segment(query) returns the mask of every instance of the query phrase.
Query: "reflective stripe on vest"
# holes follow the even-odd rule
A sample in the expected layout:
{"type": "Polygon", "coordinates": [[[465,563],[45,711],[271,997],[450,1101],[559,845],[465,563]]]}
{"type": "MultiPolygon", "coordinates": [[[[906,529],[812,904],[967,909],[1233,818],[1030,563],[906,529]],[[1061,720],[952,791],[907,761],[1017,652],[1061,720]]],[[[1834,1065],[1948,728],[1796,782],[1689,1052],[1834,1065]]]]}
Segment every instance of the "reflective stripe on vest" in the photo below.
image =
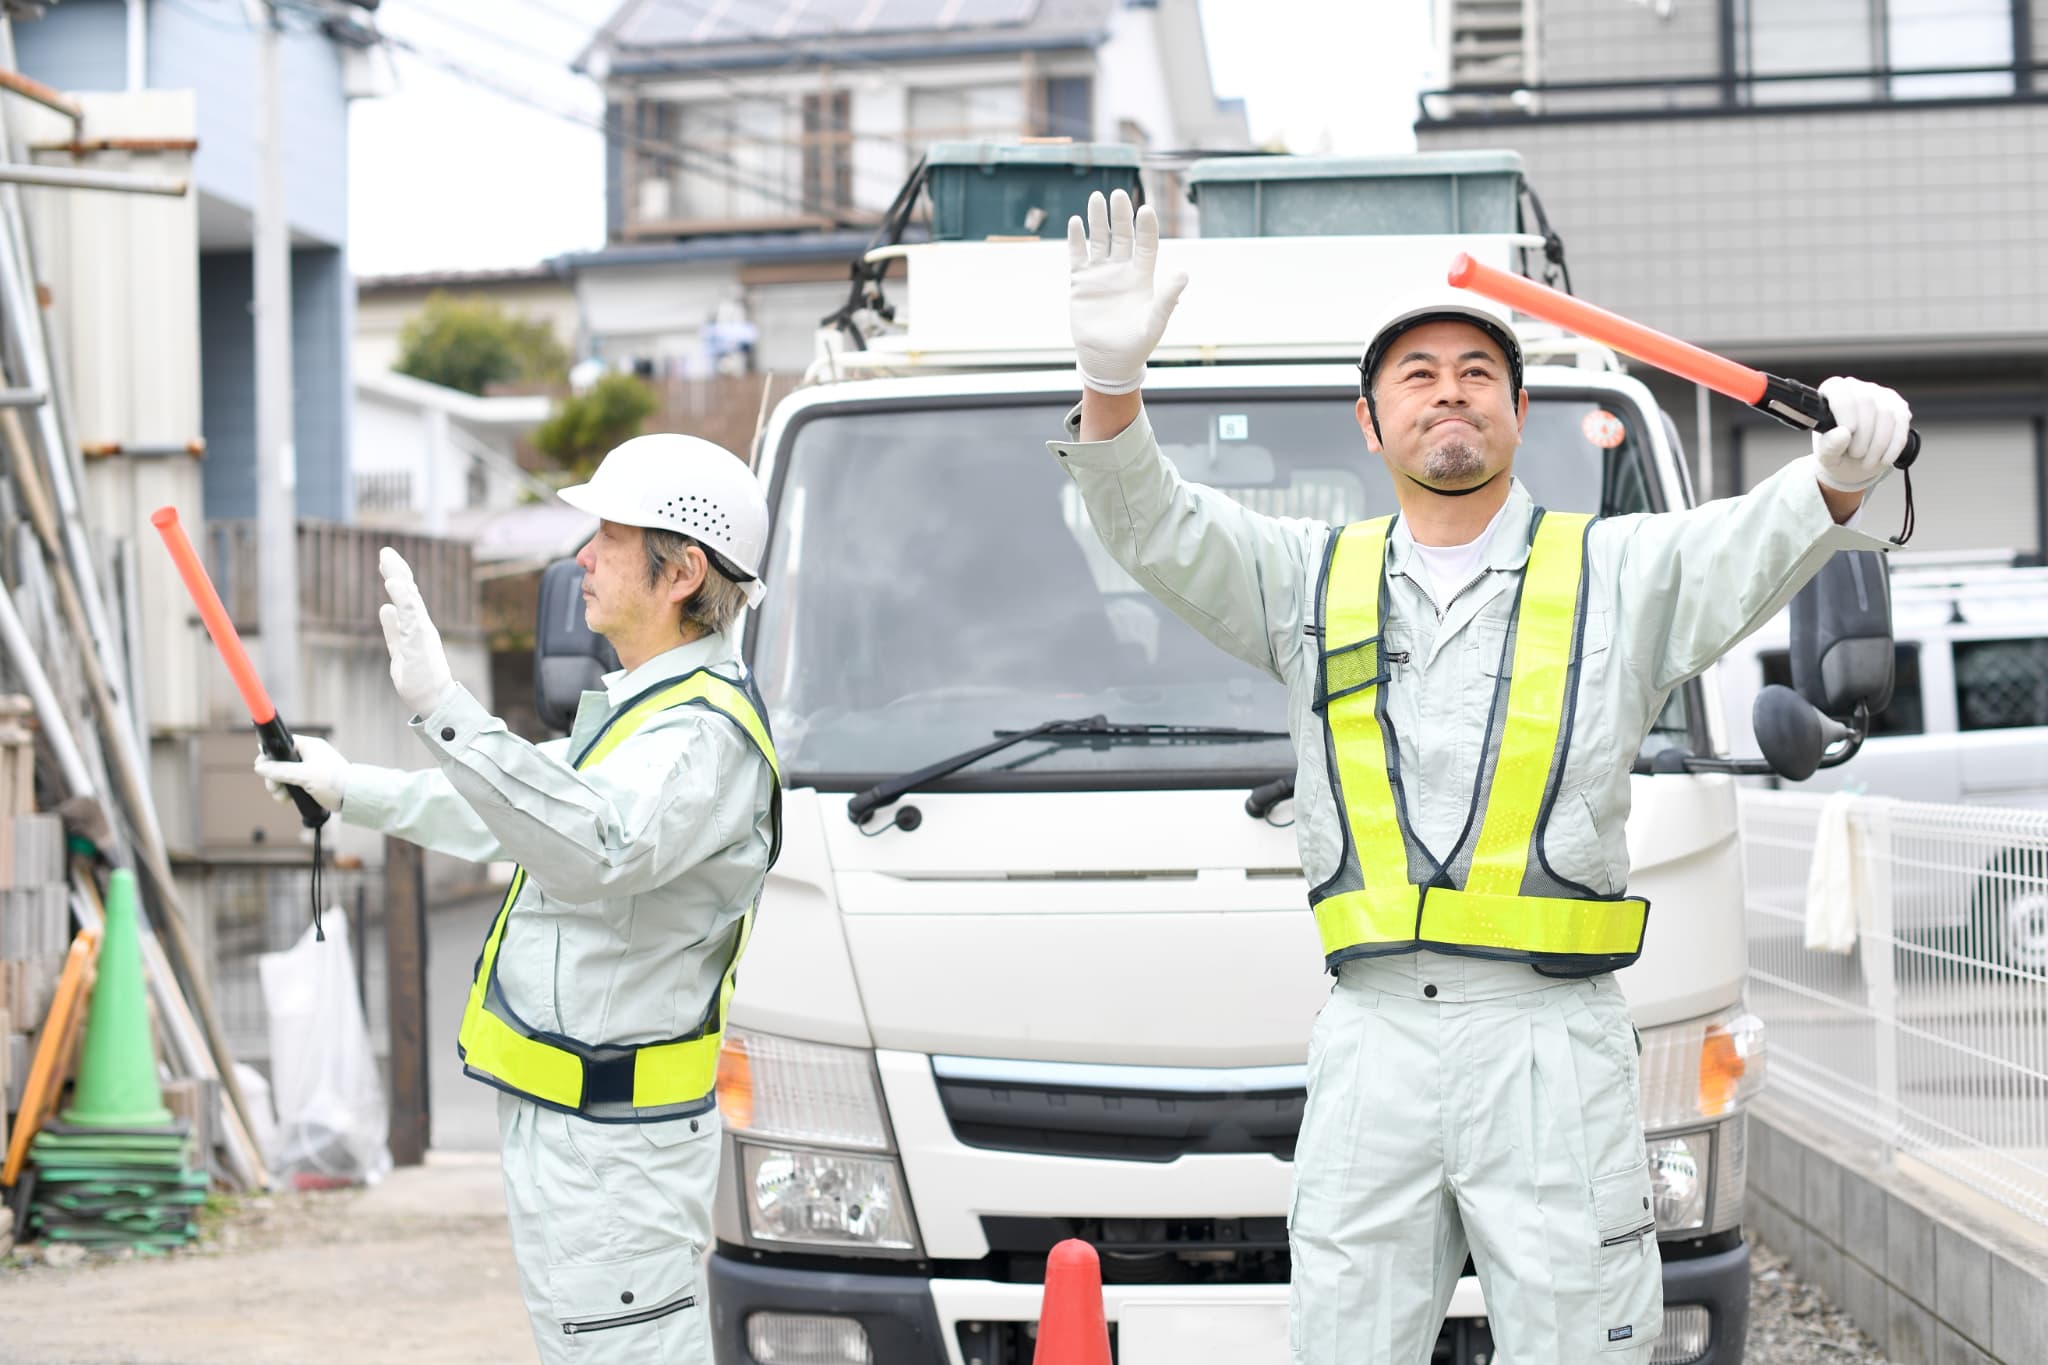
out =
{"type": "MultiPolygon", "coordinates": [[[[756,907],[751,905],[743,916],[718,990],[695,1030],[677,1039],[641,1045],[589,1044],[532,1029],[505,999],[497,977],[498,956],[510,913],[528,878],[523,868],[516,871],[481,952],[458,1035],[458,1050],[470,1075],[545,1106],[603,1121],[648,1121],[703,1112],[712,1106],[718,1056],[739,962],[749,939],[756,907]]],[[[657,686],[617,711],[572,766],[580,771],[602,761],[656,714],[692,704],[722,714],[738,726],[769,766],[772,784],[773,862],[780,851],[780,776],[775,750],[759,705],[748,690],[704,669],[657,686]]]]}
{"type": "Polygon", "coordinates": [[[1591,517],[1540,513],[1516,605],[1514,646],[1505,715],[1486,803],[1463,888],[1452,886],[1447,872],[1425,887],[1411,882],[1409,856],[1412,839],[1400,786],[1398,750],[1386,725],[1386,683],[1380,636],[1387,592],[1386,549],[1392,518],[1355,523],[1340,530],[1325,571],[1321,600],[1324,648],[1320,685],[1333,785],[1348,831],[1347,867],[1311,897],[1328,966],[1350,958],[1429,949],[1527,961],[1558,975],[1592,974],[1625,965],[1640,953],[1648,906],[1642,899],[1523,895],[1523,887],[1549,802],[1563,775],[1580,624],[1585,534],[1591,517]],[[1353,870],[1356,888],[1335,889],[1353,870]]]}

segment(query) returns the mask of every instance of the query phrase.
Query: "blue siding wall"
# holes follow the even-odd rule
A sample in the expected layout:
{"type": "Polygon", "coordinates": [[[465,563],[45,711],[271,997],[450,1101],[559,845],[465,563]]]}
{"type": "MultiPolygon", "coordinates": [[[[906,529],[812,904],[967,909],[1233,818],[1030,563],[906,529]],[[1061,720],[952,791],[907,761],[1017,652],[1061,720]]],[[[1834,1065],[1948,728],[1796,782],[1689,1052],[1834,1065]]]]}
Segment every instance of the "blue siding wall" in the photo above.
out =
{"type": "Polygon", "coordinates": [[[121,0],[70,0],[50,7],[40,20],[17,20],[12,27],[20,71],[61,91],[112,91],[126,88],[126,20],[121,0]]]}
{"type": "MultiPolygon", "coordinates": [[[[353,511],[349,434],[351,399],[348,338],[352,322],[352,287],[343,252],[329,248],[307,248],[293,252],[292,285],[293,303],[294,435],[297,463],[297,506],[299,516],[347,522],[353,511]]],[[[202,418],[208,451],[204,464],[204,502],[208,518],[246,518],[255,516],[255,417],[251,255],[241,252],[202,254],[200,269],[202,356],[202,418]]]]}
{"type": "Polygon", "coordinates": [[[350,361],[354,288],[343,251],[332,248],[306,248],[293,252],[293,301],[294,437],[297,452],[298,504],[301,515],[339,522],[353,519],[350,425],[353,398],[350,361]]]}
{"type": "Polygon", "coordinates": [[[203,501],[208,519],[243,519],[255,516],[254,460],[255,435],[253,318],[251,312],[253,270],[251,255],[245,251],[201,254],[200,259],[202,426],[208,449],[203,464],[203,501]]]}
{"type": "MultiPolygon", "coordinates": [[[[190,88],[198,91],[195,173],[201,191],[245,207],[254,206],[257,178],[256,121],[258,32],[242,23],[238,7],[197,8],[189,4],[153,4],[150,9],[150,83],[161,88],[190,88]]],[[[304,18],[288,14],[283,63],[288,215],[295,233],[337,246],[345,243],[347,210],[347,110],[340,52],[323,35],[303,30],[304,18]]]]}
{"type": "MultiPolygon", "coordinates": [[[[154,88],[195,90],[198,148],[193,175],[201,192],[248,209],[255,201],[258,31],[246,23],[239,7],[204,0],[149,5],[149,82],[154,88]]],[[[305,16],[288,11],[283,60],[288,215],[297,236],[340,247],[347,239],[347,112],[341,51],[321,34],[307,29],[305,16]]],[[[125,88],[126,34],[123,0],[66,0],[49,8],[42,19],[17,21],[14,30],[21,71],[60,90],[119,90],[125,88]]]]}

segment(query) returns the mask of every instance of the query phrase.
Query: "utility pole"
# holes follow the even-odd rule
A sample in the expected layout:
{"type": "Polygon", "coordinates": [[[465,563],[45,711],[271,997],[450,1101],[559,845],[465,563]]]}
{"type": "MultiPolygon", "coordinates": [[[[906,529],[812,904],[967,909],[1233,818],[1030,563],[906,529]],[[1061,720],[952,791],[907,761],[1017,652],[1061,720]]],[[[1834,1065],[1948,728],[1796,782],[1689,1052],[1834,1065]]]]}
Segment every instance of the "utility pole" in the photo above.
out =
{"type": "Polygon", "coordinates": [[[259,78],[256,129],[258,145],[258,185],[253,222],[253,303],[255,336],[257,519],[260,637],[265,683],[282,715],[301,716],[298,566],[296,552],[296,462],[293,433],[290,227],[286,207],[282,80],[282,26],[274,1],[246,0],[257,24],[259,78]]]}

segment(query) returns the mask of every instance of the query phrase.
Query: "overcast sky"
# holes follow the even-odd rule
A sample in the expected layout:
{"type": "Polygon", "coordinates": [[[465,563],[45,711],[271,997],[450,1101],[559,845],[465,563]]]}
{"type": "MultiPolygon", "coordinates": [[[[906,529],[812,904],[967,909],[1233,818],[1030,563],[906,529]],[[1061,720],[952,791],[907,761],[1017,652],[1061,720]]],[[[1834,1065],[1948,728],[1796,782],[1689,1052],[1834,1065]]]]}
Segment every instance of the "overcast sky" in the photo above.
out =
{"type": "MultiPolygon", "coordinates": [[[[602,245],[604,192],[600,97],[594,85],[567,68],[593,29],[619,6],[615,0],[384,0],[377,21],[387,34],[434,56],[393,53],[394,89],[384,97],[354,102],[351,131],[351,256],[357,274],[530,265],[557,253],[602,245]],[[493,84],[521,92],[527,102],[494,91],[493,84]]],[[[1275,140],[1298,152],[1373,153],[1411,149],[1415,98],[1429,54],[1429,0],[1202,0],[1217,93],[1245,98],[1255,141],[1275,140]]]]}

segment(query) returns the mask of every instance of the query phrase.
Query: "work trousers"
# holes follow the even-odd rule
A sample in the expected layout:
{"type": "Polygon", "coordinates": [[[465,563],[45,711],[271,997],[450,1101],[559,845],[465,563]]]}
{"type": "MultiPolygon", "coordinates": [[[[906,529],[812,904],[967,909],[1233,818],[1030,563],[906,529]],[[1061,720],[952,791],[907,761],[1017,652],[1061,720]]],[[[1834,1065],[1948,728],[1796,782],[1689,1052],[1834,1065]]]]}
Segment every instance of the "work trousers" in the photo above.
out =
{"type": "Polygon", "coordinates": [[[606,1362],[640,1365],[712,1365],[708,1310],[701,1275],[701,1260],[712,1236],[711,1213],[721,1144],[718,1114],[632,1125],[600,1123],[566,1115],[501,1092],[498,1107],[508,1216],[522,1289],[542,1365],[606,1362]]]}
{"type": "Polygon", "coordinates": [[[1423,953],[1345,963],[1314,1029],[1289,1225],[1292,1254],[1291,1339],[1296,1365],[1427,1365],[1469,1251],[1482,1287],[1498,1365],[1647,1365],[1662,1327],[1662,1279],[1639,1111],[1638,1051],[1626,1004],[1611,974],[1577,981],[1541,977],[1524,965],[1423,953]]]}

